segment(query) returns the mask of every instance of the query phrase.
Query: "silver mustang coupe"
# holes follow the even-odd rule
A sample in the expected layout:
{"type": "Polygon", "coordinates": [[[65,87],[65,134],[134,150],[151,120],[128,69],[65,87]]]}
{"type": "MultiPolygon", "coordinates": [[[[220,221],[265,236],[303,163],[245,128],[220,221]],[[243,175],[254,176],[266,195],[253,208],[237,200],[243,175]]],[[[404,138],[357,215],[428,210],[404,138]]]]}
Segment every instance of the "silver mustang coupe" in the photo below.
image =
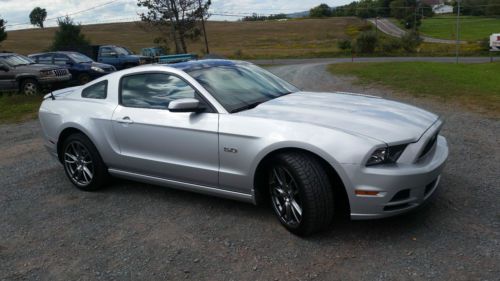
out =
{"type": "Polygon", "coordinates": [[[446,139],[439,134],[443,122],[438,116],[416,107],[376,97],[341,92],[333,93],[303,92],[265,70],[247,62],[224,60],[200,60],[166,66],[158,65],[141,66],[110,74],[82,86],[56,91],[46,96],[38,113],[48,151],[59,159],[69,180],[80,189],[90,191],[103,187],[111,176],[166,186],[254,203],[269,202],[282,225],[295,234],[307,235],[330,226],[335,212],[346,212],[353,219],[367,219],[387,217],[409,211],[424,203],[436,190],[448,152],[446,139]]]}

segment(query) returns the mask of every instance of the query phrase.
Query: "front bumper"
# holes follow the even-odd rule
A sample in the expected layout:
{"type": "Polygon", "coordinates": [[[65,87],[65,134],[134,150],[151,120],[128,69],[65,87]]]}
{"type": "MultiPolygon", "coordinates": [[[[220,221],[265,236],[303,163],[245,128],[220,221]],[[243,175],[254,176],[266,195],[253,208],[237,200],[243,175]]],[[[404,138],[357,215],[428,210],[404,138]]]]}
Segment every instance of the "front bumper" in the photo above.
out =
{"type": "Polygon", "coordinates": [[[386,165],[367,167],[361,167],[358,165],[344,165],[344,168],[350,180],[350,184],[347,191],[350,203],[351,215],[351,219],[369,219],[389,217],[410,211],[426,202],[436,190],[440,180],[440,176],[443,169],[449,153],[447,143],[445,137],[439,136],[434,148],[425,158],[415,163],[401,163],[390,165],[386,165]],[[373,191],[379,193],[376,195],[362,195],[356,194],[356,190],[373,191]]]}

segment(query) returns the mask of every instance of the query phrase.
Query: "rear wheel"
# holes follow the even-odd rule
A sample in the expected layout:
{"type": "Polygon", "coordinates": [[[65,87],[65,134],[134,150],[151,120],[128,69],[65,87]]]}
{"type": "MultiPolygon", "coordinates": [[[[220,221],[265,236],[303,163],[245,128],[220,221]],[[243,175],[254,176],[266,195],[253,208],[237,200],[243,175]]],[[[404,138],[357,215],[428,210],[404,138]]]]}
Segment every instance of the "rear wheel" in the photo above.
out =
{"type": "Polygon", "coordinates": [[[97,150],[90,140],[85,135],[78,133],[69,136],[64,142],[62,152],[63,153],[62,158],[66,175],[75,186],[81,190],[92,191],[102,188],[105,184],[108,177],[107,169],[100,156],[97,150]]]}
{"type": "Polygon", "coordinates": [[[280,222],[284,226],[291,232],[298,235],[307,235],[324,229],[330,226],[333,220],[334,206],[334,197],[331,185],[327,174],[317,159],[310,155],[300,152],[278,154],[270,167],[268,178],[268,183],[272,207],[280,222]]]}
{"type": "Polygon", "coordinates": [[[33,96],[38,94],[39,90],[39,86],[38,82],[34,79],[24,79],[21,84],[20,89],[21,93],[28,96],[33,96]]]}

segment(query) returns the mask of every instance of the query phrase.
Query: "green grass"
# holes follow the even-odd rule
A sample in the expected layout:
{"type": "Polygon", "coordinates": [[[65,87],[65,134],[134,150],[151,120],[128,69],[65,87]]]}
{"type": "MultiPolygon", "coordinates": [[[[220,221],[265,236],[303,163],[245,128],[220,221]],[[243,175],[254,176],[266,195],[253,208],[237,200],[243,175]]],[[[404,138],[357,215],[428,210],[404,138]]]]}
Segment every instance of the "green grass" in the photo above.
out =
{"type": "MultiPolygon", "coordinates": [[[[478,41],[488,37],[493,33],[500,33],[500,18],[492,18],[473,16],[461,16],[460,35],[461,40],[472,41],[478,41]]],[[[446,39],[456,39],[456,17],[448,16],[437,16],[422,20],[422,24],[420,28],[421,33],[432,37],[446,39]]]]}
{"type": "Polygon", "coordinates": [[[37,112],[40,106],[42,98],[41,96],[33,96],[13,95],[9,95],[3,94],[0,98],[0,123],[5,123],[18,122],[36,118],[37,112]]]}
{"type": "Polygon", "coordinates": [[[430,96],[437,97],[445,101],[456,101],[473,110],[497,114],[500,113],[500,71],[500,63],[470,64],[456,64],[413,62],[406,62],[402,63],[386,63],[334,64],[329,66],[329,72],[336,74],[357,76],[360,84],[379,84],[395,90],[419,96],[430,96]]]}

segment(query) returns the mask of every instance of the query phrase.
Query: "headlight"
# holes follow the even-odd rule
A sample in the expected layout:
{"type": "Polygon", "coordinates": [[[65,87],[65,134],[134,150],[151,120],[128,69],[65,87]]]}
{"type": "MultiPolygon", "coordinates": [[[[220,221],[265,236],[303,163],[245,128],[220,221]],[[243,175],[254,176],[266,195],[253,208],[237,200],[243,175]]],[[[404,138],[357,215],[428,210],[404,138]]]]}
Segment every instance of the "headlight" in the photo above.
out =
{"type": "Polygon", "coordinates": [[[388,147],[380,148],[374,151],[368,160],[366,164],[366,166],[371,166],[381,164],[395,163],[399,158],[404,151],[407,145],[405,144],[403,145],[399,145],[388,147]]]}
{"type": "Polygon", "coordinates": [[[44,70],[40,71],[40,76],[43,77],[51,76],[55,76],[55,74],[53,70],[44,70]]]}
{"type": "Polygon", "coordinates": [[[91,70],[102,73],[105,72],[102,68],[94,66],[93,67],[92,65],[91,70]]]}

